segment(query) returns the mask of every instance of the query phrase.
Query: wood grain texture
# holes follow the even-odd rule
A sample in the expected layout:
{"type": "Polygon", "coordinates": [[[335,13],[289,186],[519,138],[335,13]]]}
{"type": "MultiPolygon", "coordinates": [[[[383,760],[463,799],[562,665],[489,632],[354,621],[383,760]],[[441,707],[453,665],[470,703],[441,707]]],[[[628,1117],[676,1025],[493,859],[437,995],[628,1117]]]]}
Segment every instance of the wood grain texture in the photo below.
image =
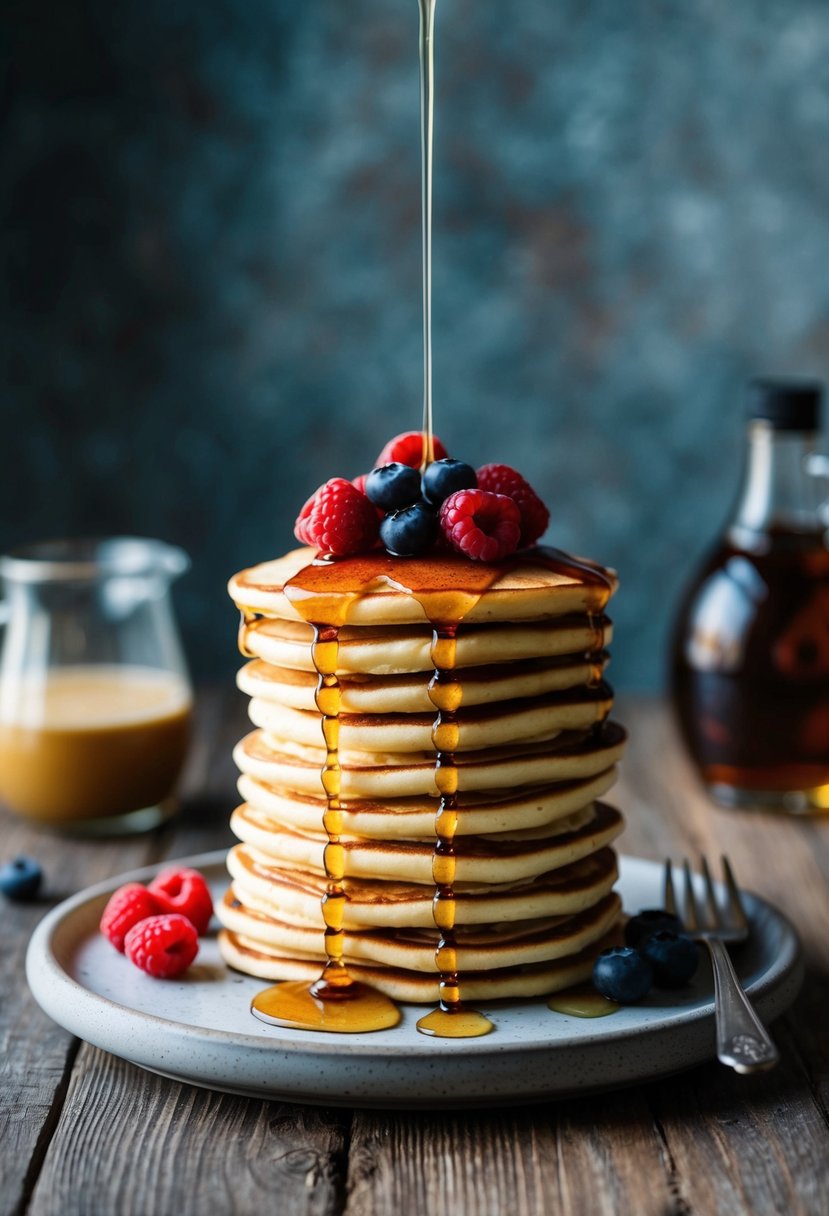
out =
{"type": "Polygon", "coordinates": [[[0,1128],[0,1212],[3,1216],[20,1210],[44,1152],[66,1084],[66,1074],[77,1046],[71,1036],[50,1020],[35,1003],[25,982],[24,963],[27,944],[35,925],[52,906],[76,890],[130,867],[146,864],[151,858],[152,843],[145,839],[117,843],[70,840],[44,831],[34,831],[0,808],[0,862],[22,854],[37,857],[44,871],[44,885],[37,901],[25,904],[2,901],[0,920],[0,1128]]]}
{"type": "Polygon", "coordinates": [[[79,1054],[63,1112],[32,1198],[28,1216],[105,1216],[175,1216],[182,1213],[278,1213],[285,1216],[328,1216],[338,1211],[345,1173],[343,1116],[320,1110],[231,1097],[162,1079],[85,1044],[79,1054]]]}
{"type": "Polygon", "coordinates": [[[770,899],[789,915],[804,937],[809,973],[802,997],[773,1030],[784,1057],[775,1073],[743,1079],[712,1063],[675,1078],[603,1096],[536,1107],[452,1113],[336,1112],[217,1095],[162,1079],[82,1044],[76,1056],[73,1040],[37,1011],[20,979],[27,932],[52,900],[105,876],[150,861],[211,849],[230,841],[226,820],[236,800],[230,748],[246,728],[243,700],[229,691],[201,698],[198,740],[187,774],[184,811],[178,820],[150,836],[123,842],[61,841],[3,819],[2,853],[35,852],[60,881],[40,908],[10,907],[0,921],[0,973],[8,998],[0,1007],[4,1074],[0,1097],[0,1215],[201,1216],[202,1212],[410,1216],[450,1211],[453,1216],[614,1216],[621,1212],[641,1216],[829,1216],[829,1018],[829,822],[802,822],[716,810],[707,802],[678,748],[670,718],[659,704],[630,701],[618,713],[632,733],[615,800],[628,817],[623,850],[655,859],[729,852],[743,884],[770,899]]]}

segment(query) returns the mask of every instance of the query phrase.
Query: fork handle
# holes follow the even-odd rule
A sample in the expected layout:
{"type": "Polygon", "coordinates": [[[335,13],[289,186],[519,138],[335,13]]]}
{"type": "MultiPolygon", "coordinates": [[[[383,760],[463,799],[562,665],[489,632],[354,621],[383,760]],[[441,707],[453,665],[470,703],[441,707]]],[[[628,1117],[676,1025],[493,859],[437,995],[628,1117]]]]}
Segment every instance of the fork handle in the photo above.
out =
{"type": "Polygon", "coordinates": [[[717,1054],[721,1062],[744,1074],[770,1069],[780,1060],[778,1051],[743,990],[726,947],[720,939],[706,937],[705,943],[709,950],[713,970],[716,1018],[717,1054]]]}

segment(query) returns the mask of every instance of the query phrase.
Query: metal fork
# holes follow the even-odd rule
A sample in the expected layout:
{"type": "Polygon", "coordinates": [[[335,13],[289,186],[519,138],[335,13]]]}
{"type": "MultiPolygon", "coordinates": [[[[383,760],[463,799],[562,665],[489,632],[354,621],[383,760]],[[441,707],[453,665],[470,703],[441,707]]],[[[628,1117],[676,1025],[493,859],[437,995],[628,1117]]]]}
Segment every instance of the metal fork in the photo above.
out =
{"type": "Polygon", "coordinates": [[[722,857],[727,906],[720,908],[707,861],[702,857],[700,865],[704,887],[704,908],[696,893],[693,876],[688,861],[683,862],[684,887],[683,910],[679,910],[673,883],[673,867],[670,859],[665,862],[664,887],[664,905],[667,911],[679,916],[688,935],[706,945],[710,954],[714,978],[717,1048],[718,1060],[742,1074],[770,1069],[778,1062],[779,1053],[744,992],[731,961],[726,944],[742,942],[749,936],[749,924],[728,858],[722,857]]]}

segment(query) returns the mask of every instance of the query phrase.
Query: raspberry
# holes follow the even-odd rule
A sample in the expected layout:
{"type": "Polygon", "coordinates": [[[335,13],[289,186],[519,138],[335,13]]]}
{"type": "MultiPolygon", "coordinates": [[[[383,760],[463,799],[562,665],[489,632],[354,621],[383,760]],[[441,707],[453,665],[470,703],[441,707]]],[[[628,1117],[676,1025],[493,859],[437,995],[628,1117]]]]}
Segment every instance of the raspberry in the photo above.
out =
{"type": "MultiPolygon", "coordinates": [[[[420,431],[411,431],[399,435],[387,443],[374,464],[375,469],[393,463],[402,463],[418,469],[426,460],[425,445],[425,434],[420,431]]],[[[433,460],[445,459],[448,454],[443,444],[437,436],[433,436],[433,460]]]]}
{"type": "Polygon", "coordinates": [[[525,547],[535,543],[545,531],[549,522],[549,510],[529,484],[518,472],[506,464],[486,464],[477,470],[478,486],[482,489],[509,497],[517,504],[521,517],[521,527],[520,546],[525,547]]]}
{"type": "Polygon", "coordinates": [[[200,935],[206,931],[213,911],[213,904],[209,889],[204,878],[198,871],[188,868],[166,870],[159,875],[149,884],[149,890],[159,903],[159,911],[167,913],[180,913],[192,923],[200,935]]]}
{"type": "Polygon", "coordinates": [[[498,560],[517,550],[521,529],[521,517],[519,507],[508,496],[478,489],[467,489],[455,492],[444,501],[440,511],[440,523],[444,534],[457,551],[475,560],[490,562],[498,560]]]}
{"type": "Polygon", "coordinates": [[[194,925],[184,916],[176,913],[151,916],[135,924],[126,935],[125,952],[131,962],[155,978],[170,978],[183,972],[194,960],[198,952],[198,936],[194,925]]]}
{"type": "Polygon", "coordinates": [[[378,539],[379,521],[374,506],[351,482],[341,478],[334,478],[324,483],[304,505],[295,525],[295,536],[304,543],[314,546],[322,553],[340,557],[366,552],[374,547],[378,539]]]}
{"type": "Polygon", "coordinates": [[[153,893],[140,883],[134,882],[120,887],[110,898],[101,917],[100,930],[117,949],[123,953],[125,936],[132,927],[145,918],[153,916],[162,911],[161,905],[153,893]]]}

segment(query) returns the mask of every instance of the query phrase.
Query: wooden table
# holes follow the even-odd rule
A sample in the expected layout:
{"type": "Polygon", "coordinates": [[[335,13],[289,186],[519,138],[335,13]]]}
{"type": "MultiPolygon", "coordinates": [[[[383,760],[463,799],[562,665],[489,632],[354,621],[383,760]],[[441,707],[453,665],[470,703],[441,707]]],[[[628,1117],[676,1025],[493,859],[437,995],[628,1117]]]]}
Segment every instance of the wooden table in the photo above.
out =
{"type": "Polygon", "coordinates": [[[232,1097],[159,1078],[74,1039],[40,1012],[24,984],[23,961],[28,935],[48,906],[89,884],[138,866],[223,846],[231,841],[226,819],[234,803],[231,745],[245,730],[243,699],[230,693],[201,695],[198,738],[187,777],[185,811],[179,821],[155,834],[123,841],[77,841],[33,832],[0,810],[0,860],[25,852],[39,857],[49,877],[41,903],[0,907],[2,1082],[0,1089],[0,1215],[179,1216],[226,1213],[374,1216],[449,1213],[453,1216],[534,1216],[541,1213],[705,1216],[746,1213],[829,1214],[829,822],[786,820],[713,810],[694,783],[662,704],[621,700],[617,715],[631,730],[631,742],[615,800],[629,818],[622,849],[650,858],[728,851],[743,883],[784,910],[802,933],[808,977],[796,1007],[773,1028],[783,1061],[773,1073],[742,1079],[714,1062],[658,1083],[581,1100],[447,1115],[325,1109],[232,1097]]]}

